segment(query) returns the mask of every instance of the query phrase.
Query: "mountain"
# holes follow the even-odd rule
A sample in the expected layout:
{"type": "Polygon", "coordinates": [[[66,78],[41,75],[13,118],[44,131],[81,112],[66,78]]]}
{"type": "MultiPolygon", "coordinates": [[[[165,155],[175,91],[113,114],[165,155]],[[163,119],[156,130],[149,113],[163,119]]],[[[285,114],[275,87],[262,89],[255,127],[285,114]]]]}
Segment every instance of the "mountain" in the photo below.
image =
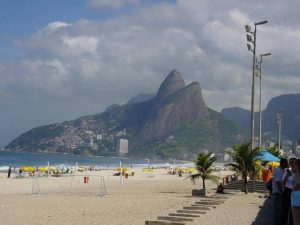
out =
{"type": "MultiPolygon", "coordinates": [[[[276,139],[278,135],[278,125],[276,119],[276,113],[280,112],[282,123],[282,137],[289,140],[294,141],[300,141],[300,94],[287,94],[272,98],[267,105],[266,109],[262,111],[262,131],[272,139],[276,139]]],[[[241,126],[249,129],[250,125],[250,111],[240,108],[226,108],[221,111],[221,114],[226,118],[235,123],[237,123],[241,126]]],[[[259,113],[255,113],[255,128],[257,132],[259,125],[259,113]]]]}
{"type": "Polygon", "coordinates": [[[263,132],[272,132],[273,136],[277,137],[278,128],[276,120],[276,114],[278,111],[281,115],[282,125],[282,137],[289,140],[294,141],[300,141],[300,94],[285,94],[287,95],[282,95],[274,98],[270,100],[267,106],[266,110],[263,111],[263,132]]]}
{"type": "Polygon", "coordinates": [[[247,110],[239,107],[232,107],[230,108],[226,108],[221,111],[221,115],[223,115],[223,116],[231,121],[235,121],[234,122],[239,124],[243,127],[250,127],[250,111],[247,110]]]}
{"type": "Polygon", "coordinates": [[[155,97],[155,94],[139,94],[135,97],[130,99],[127,103],[128,104],[134,104],[142,102],[147,101],[155,97]]]}
{"type": "Polygon", "coordinates": [[[124,105],[120,105],[114,104],[103,112],[99,114],[82,117],[76,120],[55,124],[38,127],[24,133],[12,141],[5,149],[19,151],[60,152],[73,154],[90,155],[112,155],[116,154],[116,146],[117,140],[123,138],[129,140],[129,156],[134,157],[143,157],[162,158],[175,157],[178,159],[194,158],[195,154],[202,150],[207,149],[216,153],[222,151],[225,147],[242,142],[245,135],[243,129],[226,119],[220,114],[208,108],[204,101],[199,83],[195,82],[185,85],[183,77],[178,71],[172,70],[160,86],[156,95],[145,99],[136,99],[124,105]]]}

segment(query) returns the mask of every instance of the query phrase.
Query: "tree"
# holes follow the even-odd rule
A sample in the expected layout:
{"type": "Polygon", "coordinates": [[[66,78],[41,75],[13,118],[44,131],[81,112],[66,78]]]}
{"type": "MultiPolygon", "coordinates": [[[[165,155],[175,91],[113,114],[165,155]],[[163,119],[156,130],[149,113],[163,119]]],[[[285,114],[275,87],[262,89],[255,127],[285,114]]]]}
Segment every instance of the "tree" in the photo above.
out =
{"type": "Polygon", "coordinates": [[[248,193],[248,189],[247,182],[248,184],[247,178],[250,174],[256,170],[255,167],[255,158],[259,153],[260,152],[259,148],[256,148],[252,150],[248,147],[250,147],[250,143],[248,144],[244,144],[233,146],[233,149],[227,153],[231,155],[232,159],[234,162],[226,164],[226,166],[231,166],[233,169],[241,174],[244,181],[244,189],[246,194],[248,193]]]}
{"type": "Polygon", "coordinates": [[[201,177],[202,179],[202,183],[204,191],[206,189],[205,184],[205,180],[210,180],[216,183],[218,183],[219,177],[214,175],[212,175],[213,169],[212,170],[212,165],[216,160],[217,159],[214,155],[213,157],[211,152],[206,154],[204,153],[200,153],[198,154],[195,162],[196,168],[198,172],[194,174],[189,175],[188,178],[190,178],[194,183],[195,181],[195,180],[201,177]]]}
{"type": "Polygon", "coordinates": [[[275,146],[276,147],[271,147],[267,148],[267,151],[275,156],[279,158],[281,157],[281,154],[277,147],[275,146]]]}

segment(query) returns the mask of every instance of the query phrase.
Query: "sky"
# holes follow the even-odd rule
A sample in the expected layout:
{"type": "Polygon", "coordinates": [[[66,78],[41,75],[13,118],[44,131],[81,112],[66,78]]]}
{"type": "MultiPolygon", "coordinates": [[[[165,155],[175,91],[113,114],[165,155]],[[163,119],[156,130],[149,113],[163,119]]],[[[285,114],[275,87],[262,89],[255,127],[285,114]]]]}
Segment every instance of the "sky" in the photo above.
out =
{"type": "MultiPolygon", "coordinates": [[[[262,69],[262,104],[264,109],[269,100],[282,94],[299,93],[300,81],[299,73],[300,69],[300,16],[298,12],[300,1],[296,0],[251,1],[229,0],[225,1],[211,0],[56,0],[0,0],[0,146],[4,146],[22,133],[37,126],[56,123],[102,112],[107,107],[115,103],[124,104],[131,98],[139,94],[156,93],[161,83],[171,70],[176,69],[182,73],[187,84],[194,81],[199,82],[206,105],[219,112],[225,107],[241,107],[249,110],[251,106],[252,61],[253,54],[247,50],[245,25],[249,24],[253,30],[255,22],[268,20],[267,24],[257,26],[257,56],[269,52],[273,55],[263,58],[262,69]]],[[[255,108],[258,109],[259,78],[255,79],[255,108]]]]}

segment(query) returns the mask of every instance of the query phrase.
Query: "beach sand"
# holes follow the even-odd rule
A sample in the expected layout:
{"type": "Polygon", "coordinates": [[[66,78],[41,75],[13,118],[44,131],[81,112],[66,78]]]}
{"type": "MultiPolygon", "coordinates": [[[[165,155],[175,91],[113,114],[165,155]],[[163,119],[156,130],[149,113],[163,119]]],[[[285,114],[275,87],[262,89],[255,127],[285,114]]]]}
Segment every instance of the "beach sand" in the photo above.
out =
{"type": "MultiPolygon", "coordinates": [[[[124,183],[121,185],[120,177],[112,176],[113,171],[102,171],[84,172],[79,176],[75,178],[73,190],[78,190],[76,194],[70,193],[71,177],[62,177],[38,178],[38,182],[43,194],[31,195],[33,180],[30,178],[16,179],[7,179],[5,174],[0,174],[0,225],[38,225],[42,224],[57,225],[76,225],[87,224],[116,225],[123,224],[130,225],[145,224],[145,220],[155,220],[157,216],[166,215],[194,203],[200,198],[191,196],[191,190],[199,188],[201,183],[200,180],[194,184],[189,180],[176,175],[167,175],[167,170],[163,169],[159,169],[152,173],[148,173],[148,182],[147,179],[147,173],[140,170],[135,170],[135,176],[124,179],[124,183]],[[101,198],[95,194],[100,193],[100,175],[104,177],[107,194],[101,198]],[[83,184],[83,175],[91,176],[89,184],[83,184]]],[[[195,224],[209,225],[226,224],[251,224],[255,219],[265,199],[257,197],[261,194],[248,194],[238,193],[227,200],[220,206],[195,220],[195,224]]],[[[207,181],[208,194],[213,194],[217,185],[207,181]]],[[[216,175],[224,176],[223,172],[216,175]]]]}

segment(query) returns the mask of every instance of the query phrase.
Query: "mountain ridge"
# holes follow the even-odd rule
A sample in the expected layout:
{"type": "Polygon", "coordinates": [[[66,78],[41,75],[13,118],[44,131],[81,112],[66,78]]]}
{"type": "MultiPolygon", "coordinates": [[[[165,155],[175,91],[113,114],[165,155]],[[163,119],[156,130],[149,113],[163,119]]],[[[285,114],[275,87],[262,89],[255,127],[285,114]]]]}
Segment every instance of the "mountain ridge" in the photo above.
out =
{"type": "Polygon", "coordinates": [[[176,70],[172,70],[167,76],[160,86],[155,97],[133,103],[122,105],[114,104],[102,113],[83,117],[70,121],[38,127],[22,134],[5,147],[9,150],[22,151],[57,152],[85,155],[116,155],[116,143],[118,139],[124,138],[129,140],[129,156],[168,158],[168,157],[175,156],[179,159],[193,158],[196,153],[207,148],[217,153],[223,151],[223,146],[227,146],[242,140],[245,132],[237,126],[224,118],[218,113],[208,108],[204,101],[199,83],[195,82],[185,85],[182,74],[176,70]]]}
{"type": "MultiPolygon", "coordinates": [[[[266,109],[262,111],[262,132],[270,134],[267,137],[276,141],[278,133],[278,127],[276,119],[276,113],[281,113],[282,123],[282,138],[290,140],[299,143],[300,139],[300,133],[299,135],[300,127],[300,94],[285,94],[272,98],[268,103],[266,109]]],[[[237,107],[233,107],[231,108],[226,108],[221,111],[222,115],[231,121],[238,124],[243,127],[249,130],[250,124],[250,111],[237,107]]],[[[258,133],[259,123],[259,114],[257,111],[254,116],[255,120],[255,127],[256,133],[258,133]]]]}

